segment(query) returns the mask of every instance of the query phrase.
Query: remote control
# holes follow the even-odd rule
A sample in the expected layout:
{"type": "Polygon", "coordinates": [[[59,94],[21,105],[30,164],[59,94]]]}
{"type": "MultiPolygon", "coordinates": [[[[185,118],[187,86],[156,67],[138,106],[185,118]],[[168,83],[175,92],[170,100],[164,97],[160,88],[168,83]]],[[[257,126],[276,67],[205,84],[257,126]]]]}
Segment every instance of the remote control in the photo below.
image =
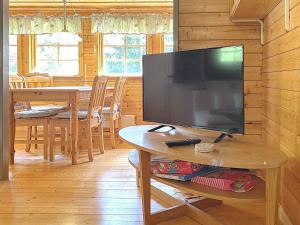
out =
{"type": "Polygon", "coordinates": [[[168,141],[165,142],[165,143],[168,147],[181,146],[186,145],[197,144],[201,142],[201,139],[184,139],[184,140],[168,141]]]}

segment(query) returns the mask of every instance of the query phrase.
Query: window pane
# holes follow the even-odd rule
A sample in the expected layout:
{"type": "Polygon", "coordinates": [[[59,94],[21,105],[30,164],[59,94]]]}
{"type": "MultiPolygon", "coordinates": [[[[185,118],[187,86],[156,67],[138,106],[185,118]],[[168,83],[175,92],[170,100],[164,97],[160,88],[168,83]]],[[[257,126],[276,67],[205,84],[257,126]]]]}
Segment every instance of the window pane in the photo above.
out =
{"type": "Polygon", "coordinates": [[[79,51],[78,47],[60,47],[59,52],[60,56],[60,60],[77,60],[79,57],[79,51]]]}
{"type": "Polygon", "coordinates": [[[56,35],[58,40],[61,45],[78,45],[78,41],[79,37],[77,34],[67,33],[56,33],[58,34],[54,34],[52,35],[56,35]]]}
{"type": "Polygon", "coordinates": [[[128,61],[126,64],[126,73],[129,74],[139,75],[142,74],[142,63],[140,62],[132,62],[128,61]]]}
{"type": "Polygon", "coordinates": [[[39,61],[37,60],[35,71],[37,72],[46,73],[53,75],[58,74],[58,61],[50,61],[52,60],[44,61],[39,61]]]}
{"type": "Polygon", "coordinates": [[[11,61],[13,60],[9,60],[9,74],[13,75],[17,74],[17,61],[15,60],[11,61]]]}
{"type": "Polygon", "coordinates": [[[126,49],[126,58],[131,59],[141,59],[143,54],[144,56],[145,54],[145,50],[146,52],[145,48],[141,47],[135,47],[137,48],[131,47],[130,47],[126,49]]]}
{"type": "Polygon", "coordinates": [[[124,45],[124,35],[122,34],[105,34],[104,37],[104,45],[124,45]]]}
{"type": "Polygon", "coordinates": [[[17,58],[17,46],[9,46],[9,59],[12,60],[16,60],[17,58]]]}
{"type": "Polygon", "coordinates": [[[123,74],[124,72],[124,62],[122,61],[105,61],[104,68],[105,75],[106,74],[123,74]]]}
{"type": "Polygon", "coordinates": [[[124,58],[124,48],[122,47],[104,47],[104,58],[107,59],[120,59],[124,58]]]}
{"type": "Polygon", "coordinates": [[[77,61],[60,61],[57,75],[78,75],[79,73],[79,66],[77,61]]]}
{"type": "Polygon", "coordinates": [[[58,52],[57,47],[53,47],[48,46],[44,47],[37,47],[37,54],[36,56],[37,60],[43,60],[41,59],[45,60],[58,59],[58,52]]]}
{"type": "Polygon", "coordinates": [[[173,45],[173,34],[164,34],[164,44],[167,45],[173,45]]]}
{"type": "Polygon", "coordinates": [[[15,75],[16,73],[17,75],[17,35],[9,35],[9,74],[15,75]]]}
{"type": "Polygon", "coordinates": [[[164,52],[173,52],[173,34],[164,34],[164,52]]]}
{"type": "Polygon", "coordinates": [[[127,35],[126,38],[127,45],[146,45],[146,36],[144,35],[127,35]]]}
{"type": "Polygon", "coordinates": [[[172,52],[173,52],[173,47],[165,47],[164,51],[165,53],[172,52]]]}
{"type": "Polygon", "coordinates": [[[53,35],[49,34],[44,34],[42,35],[36,35],[37,39],[37,45],[50,45],[57,44],[59,41],[57,36],[52,34],[53,35]]]}
{"type": "Polygon", "coordinates": [[[17,45],[17,35],[9,35],[9,45],[17,45]]]}

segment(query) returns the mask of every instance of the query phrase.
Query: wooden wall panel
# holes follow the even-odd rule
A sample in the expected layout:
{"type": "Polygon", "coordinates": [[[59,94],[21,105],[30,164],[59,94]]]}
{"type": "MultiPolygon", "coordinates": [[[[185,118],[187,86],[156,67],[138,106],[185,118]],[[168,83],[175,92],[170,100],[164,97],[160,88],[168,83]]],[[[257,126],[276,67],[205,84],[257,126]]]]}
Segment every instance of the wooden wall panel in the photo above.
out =
{"type": "Polygon", "coordinates": [[[239,45],[243,44],[245,47],[245,115],[246,125],[245,123],[246,134],[256,140],[260,139],[261,129],[262,93],[263,93],[261,76],[262,56],[262,47],[260,43],[260,27],[255,24],[236,24],[231,22],[229,14],[230,8],[230,0],[186,0],[182,1],[179,1],[179,50],[185,50],[232,45],[239,45]]]}
{"type": "Polygon", "coordinates": [[[283,179],[281,203],[285,212],[294,224],[300,224],[299,208],[300,208],[300,108],[300,36],[300,0],[292,0],[290,4],[291,22],[291,30],[287,32],[284,26],[284,1],[281,1],[279,5],[265,18],[265,32],[266,42],[263,47],[263,60],[262,73],[264,90],[263,88],[263,124],[262,129],[263,139],[268,143],[277,146],[289,156],[289,161],[283,170],[283,179]]]}

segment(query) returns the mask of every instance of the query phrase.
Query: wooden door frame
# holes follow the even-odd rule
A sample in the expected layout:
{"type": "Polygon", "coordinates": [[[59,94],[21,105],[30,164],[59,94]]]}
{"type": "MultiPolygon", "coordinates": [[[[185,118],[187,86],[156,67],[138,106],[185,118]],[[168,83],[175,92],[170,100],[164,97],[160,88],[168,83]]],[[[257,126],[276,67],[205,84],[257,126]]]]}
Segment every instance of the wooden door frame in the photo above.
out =
{"type": "Polygon", "coordinates": [[[179,19],[179,1],[181,0],[173,0],[173,47],[174,51],[179,51],[179,19]]]}
{"type": "Polygon", "coordinates": [[[1,32],[0,30],[1,35],[0,40],[0,68],[1,72],[0,79],[0,111],[0,140],[1,144],[0,149],[0,180],[7,180],[9,172],[8,147],[8,131],[9,127],[8,120],[8,85],[8,74],[9,62],[8,57],[9,59],[8,48],[8,30],[9,24],[8,20],[9,8],[8,9],[9,0],[2,0],[0,3],[1,14],[0,19],[0,23],[2,27],[1,32]]]}

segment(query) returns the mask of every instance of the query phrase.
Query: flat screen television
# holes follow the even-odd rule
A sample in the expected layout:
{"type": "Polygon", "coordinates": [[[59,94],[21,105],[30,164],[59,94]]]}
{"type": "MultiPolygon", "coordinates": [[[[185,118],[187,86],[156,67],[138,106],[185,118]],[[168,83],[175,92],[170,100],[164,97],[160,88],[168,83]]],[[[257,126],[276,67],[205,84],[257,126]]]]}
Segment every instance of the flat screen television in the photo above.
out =
{"type": "Polygon", "coordinates": [[[153,122],[170,125],[176,125],[209,129],[223,132],[244,134],[244,53],[243,46],[228,46],[223,47],[193,50],[170,53],[147,55],[143,55],[143,117],[144,121],[153,122]]]}

